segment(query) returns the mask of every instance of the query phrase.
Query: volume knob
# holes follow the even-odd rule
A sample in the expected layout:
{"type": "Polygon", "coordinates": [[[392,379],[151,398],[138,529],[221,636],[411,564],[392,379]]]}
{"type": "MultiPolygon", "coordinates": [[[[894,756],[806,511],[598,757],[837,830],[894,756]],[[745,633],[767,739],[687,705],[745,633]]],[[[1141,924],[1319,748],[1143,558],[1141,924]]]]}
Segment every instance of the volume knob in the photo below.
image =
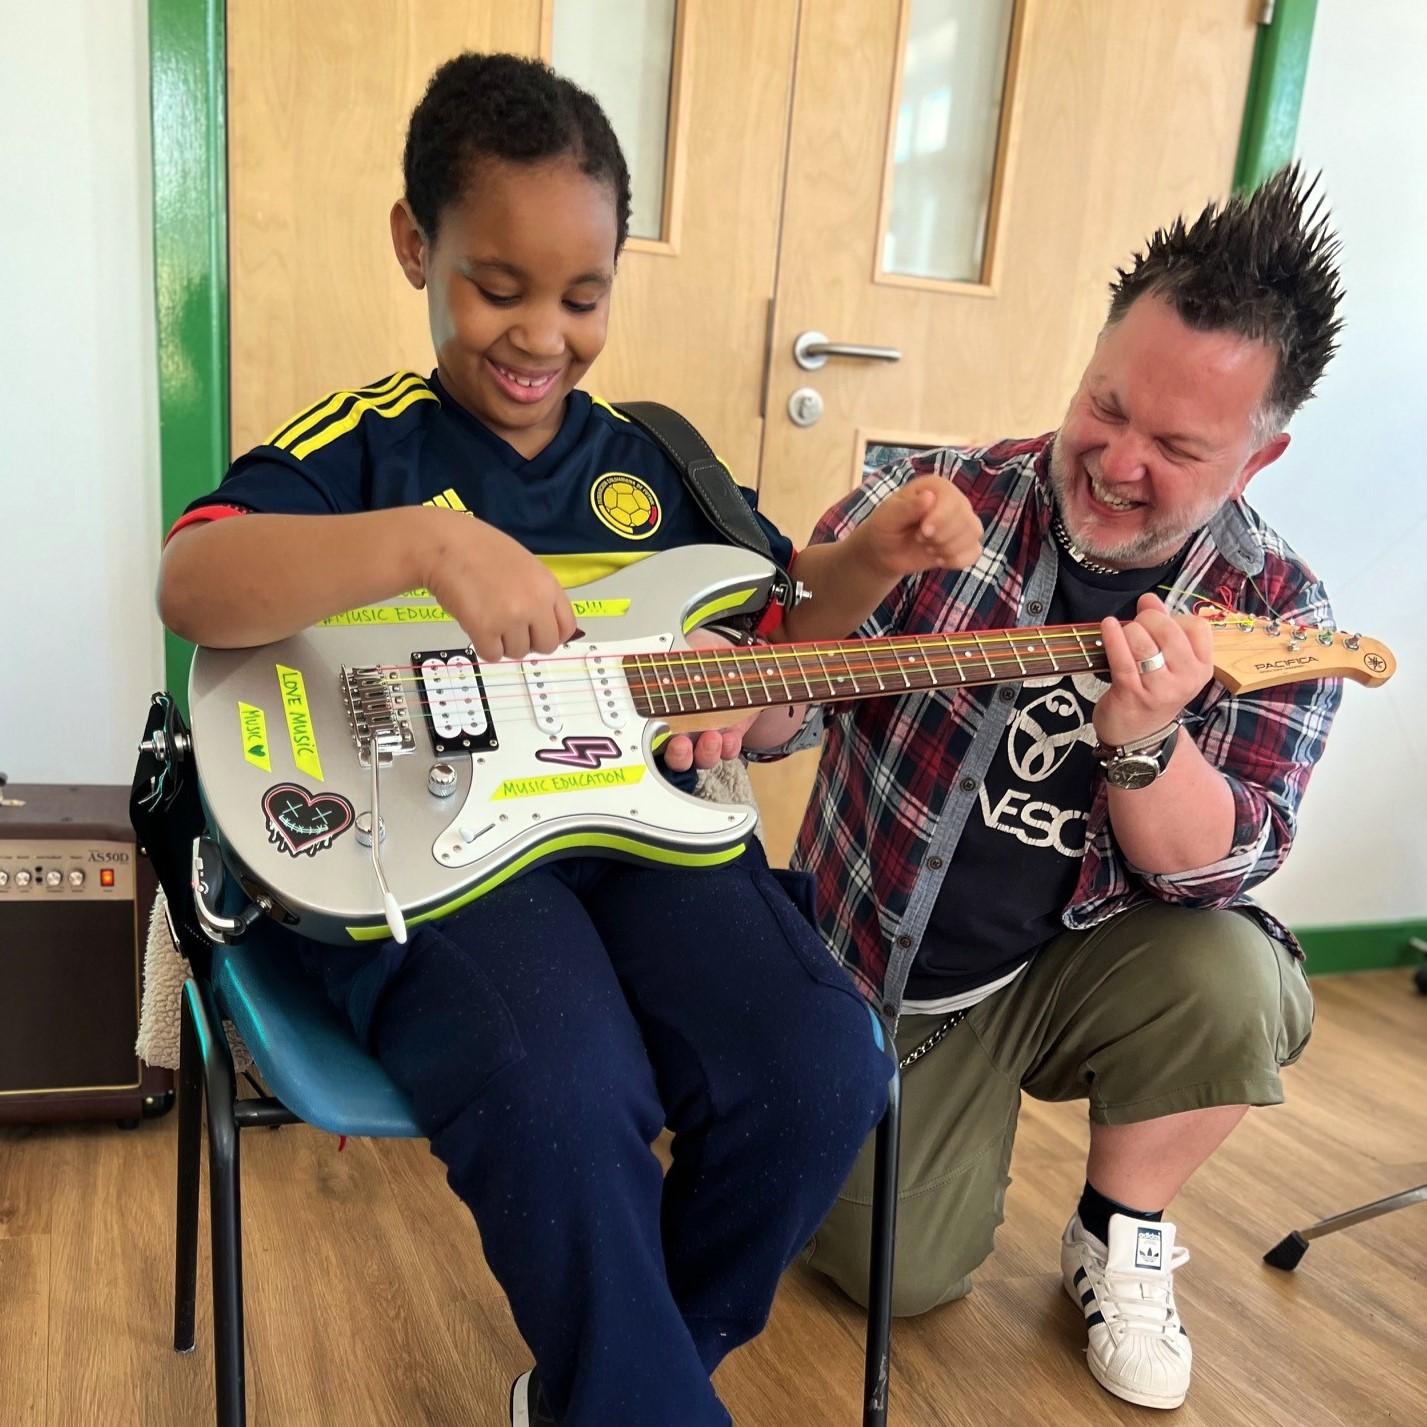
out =
{"type": "Polygon", "coordinates": [[[447,763],[437,763],[431,766],[428,776],[428,789],[431,794],[439,798],[451,797],[457,790],[458,778],[455,768],[447,763]]]}

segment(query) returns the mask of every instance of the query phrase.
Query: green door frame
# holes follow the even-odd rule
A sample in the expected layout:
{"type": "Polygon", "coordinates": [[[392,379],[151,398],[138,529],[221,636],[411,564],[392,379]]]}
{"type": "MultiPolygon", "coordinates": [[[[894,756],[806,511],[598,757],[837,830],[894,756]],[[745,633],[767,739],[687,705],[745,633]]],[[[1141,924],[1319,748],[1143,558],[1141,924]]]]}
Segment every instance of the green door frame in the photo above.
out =
{"type": "MultiPolygon", "coordinates": [[[[213,489],[229,462],[229,345],[226,104],[226,6],[223,0],[149,0],[150,91],[153,165],[153,218],[160,437],[161,508],[164,533],[192,499],[213,489]]],[[[165,632],[165,682],[186,709],[187,677],[193,646],[165,632]]]]}
{"type": "Polygon", "coordinates": [[[1248,192],[1292,160],[1314,26],[1317,0],[1265,0],[1272,13],[1270,22],[1258,26],[1234,178],[1235,191],[1248,192]]]}

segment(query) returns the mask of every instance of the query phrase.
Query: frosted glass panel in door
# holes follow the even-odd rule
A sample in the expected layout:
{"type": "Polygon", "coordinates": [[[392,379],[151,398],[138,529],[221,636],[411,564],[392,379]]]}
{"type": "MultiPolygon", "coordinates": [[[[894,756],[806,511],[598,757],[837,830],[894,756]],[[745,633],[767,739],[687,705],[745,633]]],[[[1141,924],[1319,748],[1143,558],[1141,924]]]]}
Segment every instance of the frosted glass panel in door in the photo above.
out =
{"type": "Polygon", "coordinates": [[[663,234],[676,0],[555,0],[551,32],[551,65],[594,95],[607,113],[630,168],[632,196],[631,236],[658,240],[663,234]]]}
{"type": "Polygon", "coordinates": [[[982,282],[1012,19],[1013,0],[906,0],[910,7],[893,139],[891,199],[883,248],[883,269],[886,273],[953,281],[982,282]]]}

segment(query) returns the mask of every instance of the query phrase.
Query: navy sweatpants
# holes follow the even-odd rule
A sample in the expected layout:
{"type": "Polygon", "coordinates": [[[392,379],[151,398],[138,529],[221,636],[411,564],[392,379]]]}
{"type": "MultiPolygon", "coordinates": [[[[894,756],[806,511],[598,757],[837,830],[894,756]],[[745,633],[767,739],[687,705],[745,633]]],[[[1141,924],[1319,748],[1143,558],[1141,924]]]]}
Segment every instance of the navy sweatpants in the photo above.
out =
{"type": "Polygon", "coordinates": [[[884,1107],[891,1068],[878,1023],[755,846],[726,868],[690,872],[589,858],[556,863],[522,876],[439,923],[417,928],[405,949],[390,943],[371,953],[307,944],[306,958],[396,1082],[406,1091],[453,1188],[475,1216],[487,1261],[506,1293],[563,1427],[727,1427],[730,1419],[708,1380],[719,1360],[764,1327],[779,1276],[819,1225],[884,1107]],[[672,1169],[665,1177],[649,1146],[666,1124],[673,1132],[672,1169]]]}

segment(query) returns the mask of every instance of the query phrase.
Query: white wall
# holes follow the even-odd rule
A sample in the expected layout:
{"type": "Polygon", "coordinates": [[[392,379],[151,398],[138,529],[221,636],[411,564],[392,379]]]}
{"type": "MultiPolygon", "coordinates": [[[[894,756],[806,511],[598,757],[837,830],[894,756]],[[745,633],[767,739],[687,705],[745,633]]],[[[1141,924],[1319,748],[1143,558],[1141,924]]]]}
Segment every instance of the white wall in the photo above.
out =
{"type": "Polygon", "coordinates": [[[0,764],[14,782],[129,782],[149,694],[161,684],[161,642],[152,599],[160,532],[148,94],[147,10],[145,0],[0,1],[0,189],[6,209],[0,228],[0,330],[6,343],[0,405],[0,764]]]}
{"type": "Polygon", "coordinates": [[[1325,578],[1340,624],[1380,638],[1395,651],[1401,666],[1393,681],[1377,691],[1349,685],[1325,756],[1307,794],[1300,840],[1286,867],[1264,887],[1264,901],[1297,927],[1427,918],[1427,731],[1422,714],[1427,697],[1427,384],[1427,89],[1421,70],[1427,55],[1427,8],[1417,0],[1320,0],[1298,133],[1298,151],[1309,169],[1319,169],[1343,243],[1346,331],[1316,397],[1294,421],[1289,453],[1256,481],[1249,498],[1325,578]]]}

